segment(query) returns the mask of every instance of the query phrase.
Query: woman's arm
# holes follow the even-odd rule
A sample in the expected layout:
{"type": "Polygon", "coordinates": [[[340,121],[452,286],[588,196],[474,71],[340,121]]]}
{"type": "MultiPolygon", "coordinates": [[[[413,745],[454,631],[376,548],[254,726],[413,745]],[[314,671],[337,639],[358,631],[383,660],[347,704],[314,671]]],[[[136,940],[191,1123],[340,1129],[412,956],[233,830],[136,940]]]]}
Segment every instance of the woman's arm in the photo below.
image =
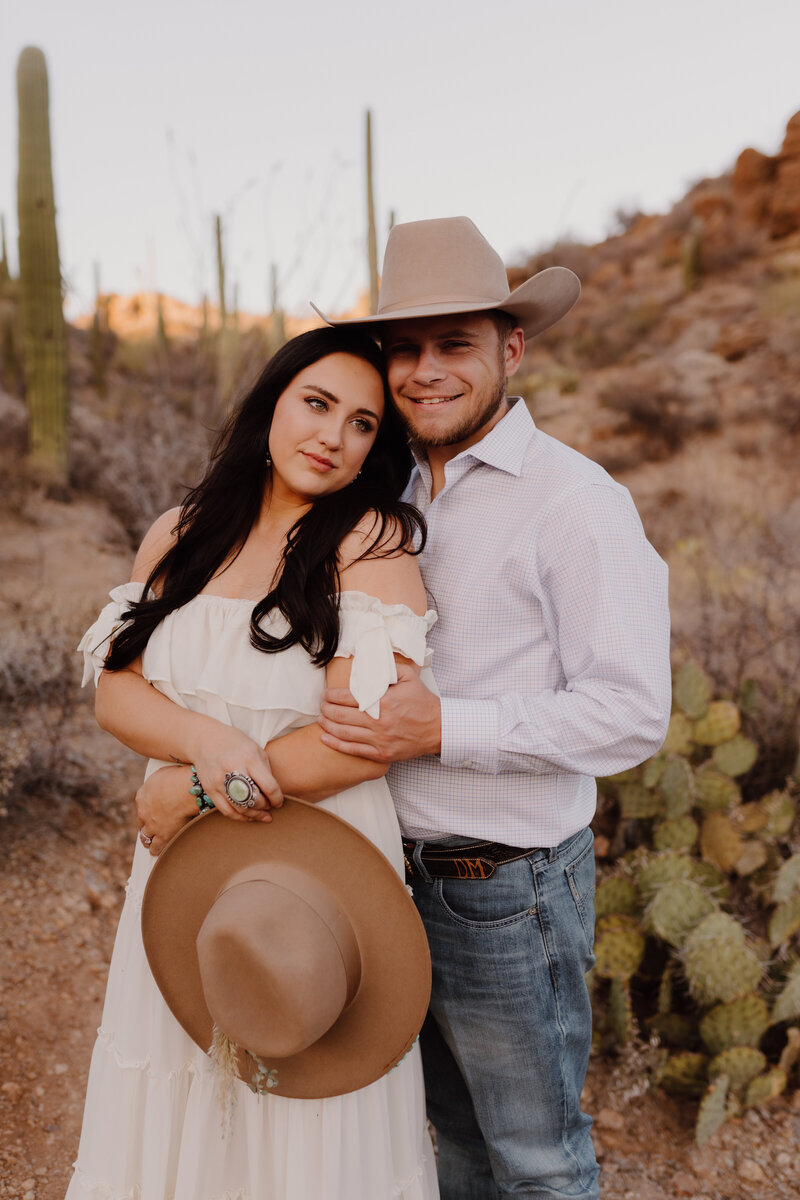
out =
{"type": "MultiPolygon", "coordinates": [[[[179,763],[195,763],[206,790],[224,815],[237,816],[224,791],[224,778],[227,771],[242,771],[253,778],[267,799],[257,805],[259,809],[282,804],[282,793],[270,770],[267,752],[246,734],[204,714],[195,713],[176,704],[157,690],[143,677],[141,659],[137,659],[121,671],[102,671],[96,690],[95,713],[99,725],[131,749],[146,757],[179,763]]],[[[147,533],[137,553],[130,582],[145,583],[154,567],[173,544],[180,510],[174,507],[160,516],[147,533]]]]}
{"type": "MultiPolygon", "coordinates": [[[[269,742],[268,748],[271,767],[283,790],[307,800],[318,801],[356,784],[385,775],[389,764],[359,758],[331,749],[321,742],[321,727],[315,723],[269,742]]],[[[421,617],[427,609],[426,596],[416,557],[405,552],[393,532],[389,531],[379,549],[385,553],[360,560],[359,556],[372,540],[372,523],[368,515],[343,543],[340,552],[342,563],[340,574],[342,591],[360,591],[387,604],[404,604],[421,617]]],[[[336,657],[326,668],[327,687],[349,688],[352,659],[336,657]]],[[[418,675],[420,668],[410,660],[395,653],[395,662],[418,675]]]]}

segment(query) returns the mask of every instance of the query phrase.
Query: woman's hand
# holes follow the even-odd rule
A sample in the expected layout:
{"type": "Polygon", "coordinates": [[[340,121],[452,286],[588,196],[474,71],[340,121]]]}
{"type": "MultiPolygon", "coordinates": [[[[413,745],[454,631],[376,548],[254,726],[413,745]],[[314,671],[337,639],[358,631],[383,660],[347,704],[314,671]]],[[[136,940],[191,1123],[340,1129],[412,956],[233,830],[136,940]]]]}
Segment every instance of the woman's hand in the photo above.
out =
{"type": "Polygon", "coordinates": [[[241,819],[267,819],[270,807],[281,807],[284,795],[271,771],[267,752],[252,739],[236,728],[215,721],[206,725],[202,737],[194,748],[192,760],[203,788],[214,804],[224,815],[241,819]],[[228,773],[239,773],[250,777],[260,790],[252,809],[239,809],[232,805],[225,790],[225,778],[228,773]]]}
{"type": "Polygon", "coordinates": [[[189,768],[181,766],[166,766],[153,773],[140,787],[135,795],[140,839],[152,856],[157,856],[174,835],[197,814],[196,797],[189,792],[191,781],[189,768]]]}

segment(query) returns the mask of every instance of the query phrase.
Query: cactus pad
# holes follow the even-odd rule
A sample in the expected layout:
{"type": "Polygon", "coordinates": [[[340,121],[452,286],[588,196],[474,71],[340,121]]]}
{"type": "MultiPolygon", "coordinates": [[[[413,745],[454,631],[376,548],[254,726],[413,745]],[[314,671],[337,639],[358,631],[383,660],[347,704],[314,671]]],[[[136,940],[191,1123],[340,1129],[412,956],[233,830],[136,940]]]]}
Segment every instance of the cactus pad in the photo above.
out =
{"type": "Polygon", "coordinates": [[[762,976],[762,964],[751,946],[747,944],[745,931],[734,918],[717,911],[705,918],[688,936],[682,952],[683,965],[692,996],[699,1004],[710,1005],[718,1001],[728,1002],[755,990],[762,976]]]}
{"type": "Polygon", "coordinates": [[[695,779],[695,804],[704,811],[708,812],[717,811],[725,811],[739,804],[741,797],[739,789],[735,783],[730,777],[711,769],[704,769],[697,772],[695,779]]]}
{"type": "Polygon", "coordinates": [[[611,978],[608,1002],[608,1024],[617,1044],[621,1046],[627,1046],[635,1036],[635,1031],[630,993],[630,986],[628,982],[618,977],[611,978]]]}
{"type": "Polygon", "coordinates": [[[692,806],[694,795],[694,775],[688,761],[684,757],[676,756],[667,763],[659,781],[659,790],[663,798],[666,816],[670,818],[680,817],[688,814],[692,806]]]}
{"type": "Polygon", "coordinates": [[[690,755],[693,748],[693,722],[685,713],[677,711],[671,715],[667,733],[662,749],[666,752],[681,755],[690,755]]]}
{"type": "Polygon", "coordinates": [[[611,978],[628,979],[634,975],[640,964],[644,951],[645,939],[636,921],[631,917],[616,914],[601,918],[597,923],[595,938],[596,973],[600,978],[611,978]]]}
{"type": "Polygon", "coordinates": [[[785,1090],[787,1083],[787,1076],[780,1068],[775,1067],[751,1080],[747,1088],[744,1102],[747,1107],[759,1106],[775,1098],[785,1090]]]}
{"type": "Polygon", "coordinates": [[[686,1051],[671,1056],[664,1064],[658,1081],[663,1088],[671,1093],[695,1095],[701,1095],[706,1085],[708,1060],[706,1056],[700,1053],[686,1051]]]}
{"type": "Polygon", "coordinates": [[[769,942],[774,947],[781,945],[800,929],[800,891],[777,907],[770,918],[768,929],[769,942]]]}
{"type": "Polygon", "coordinates": [[[622,914],[632,916],[637,912],[638,906],[637,889],[631,881],[617,876],[606,878],[597,888],[595,899],[595,915],[597,919],[613,914],[622,914]]]}
{"type": "Polygon", "coordinates": [[[721,772],[731,777],[736,777],[744,774],[752,768],[758,756],[758,748],[755,742],[738,732],[734,737],[715,746],[712,757],[715,765],[721,772]]]}
{"type": "Polygon", "coordinates": [[[763,1071],[767,1065],[765,1055],[758,1049],[748,1046],[735,1046],[719,1053],[709,1064],[708,1071],[709,1079],[713,1081],[719,1076],[727,1076],[732,1090],[738,1093],[743,1091],[752,1079],[763,1071]]]}
{"type": "Polygon", "coordinates": [[[753,874],[766,864],[768,857],[767,847],[761,841],[751,840],[744,843],[742,852],[735,865],[736,872],[741,876],[747,876],[753,874]]]}
{"type": "Polygon", "coordinates": [[[792,798],[786,791],[774,791],[761,798],[759,802],[767,817],[763,833],[771,837],[782,837],[789,833],[793,826],[796,815],[796,807],[792,798]]]}
{"type": "Polygon", "coordinates": [[[653,831],[653,843],[656,851],[675,850],[691,850],[697,839],[699,830],[695,821],[689,815],[666,820],[658,824],[653,831]]]}
{"type": "Polygon", "coordinates": [[[800,1018],[800,963],[795,963],[788,975],[782,991],[775,1002],[771,1016],[771,1023],[776,1024],[786,1021],[794,1021],[800,1018]]]}
{"type": "Polygon", "coordinates": [[[743,840],[739,831],[726,814],[713,811],[705,817],[700,834],[700,844],[703,858],[717,866],[722,870],[728,872],[734,868],[743,851],[743,840]]]}
{"type": "Polygon", "coordinates": [[[693,861],[686,855],[666,852],[649,858],[641,869],[637,880],[639,891],[645,903],[649,903],[663,885],[674,880],[691,878],[693,874],[693,861]]]}
{"type": "Polygon", "coordinates": [[[665,1014],[658,1014],[648,1021],[648,1028],[651,1034],[657,1036],[663,1044],[682,1049],[690,1049],[695,1046],[697,1041],[695,1020],[684,1014],[670,1012],[665,1014]]]}
{"type": "Polygon", "coordinates": [[[642,766],[641,782],[646,788],[650,789],[655,788],[658,784],[667,762],[665,755],[660,753],[645,762],[642,766]]]}
{"type": "Polygon", "coordinates": [[[711,703],[706,711],[695,723],[693,731],[694,741],[703,746],[716,746],[731,739],[738,733],[741,722],[741,717],[737,706],[729,701],[722,700],[711,703]]]}
{"type": "Polygon", "coordinates": [[[727,1076],[721,1074],[710,1085],[700,1104],[695,1130],[695,1139],[698,1146],[704,1145],[730,1116],[738,1109],[738,1105],[729,1096],[729,1081],[727,1076]]]}
{"type": "Polygon", "coordinates": [[[725,901],[728,897],[730,888],[726,877],[720,869],[712,864],[693,859],[691,863],[690,878],[701,886],[717,901],[725,901]]]}
{"type": "Polygon", "coordinates": [[[700,1024],[700,1036],[712,1055],[717,1055],[735,1046],[745,1046],[756,1047],[769,1024],[769,1016],[766,1003],[756,994],[748,994],[727,1004],[717,1005],[705,1014],[700,1024]]]}
{"type": "Polygon", "coordinates": [[[683,713],[695,720],[701,717],[708,708],[712,693],[712,687],[709,678],[695,662],[689,661],[680,668],[675,678],[673,690],[673,696],[676,703],[683,713]]]}
{"type": "Polygon", "coordinates": [[[744,833],[754,833],[763,829],[767,822],[768,816],[760,803],[752,802],[740,806],[737,813],[739,826],[744,833]]]}
{"type": "Polygon", "coordinates": [[[800,854],[796,854],[782,863],[774,879],[772,898],[775,903],[781,903],[789,899],[793,893],[800,890],[800,854]]]}
{"type": "Polygon", "coordinates": [[[674,946],[681,946],[689,932],[716,909],[714,902],[697,884],[687,880],[676,880],[663,886],[655,896],[647,912],[647,923],[649,928],[665,941],[674,946]]]}
{"type": "Polygon", "coordinates": [[[638,783],[624,783],[619,786],[619,794],[620,810],[622,817],[626,819],[641,818],[650,818],[658,814],[661,806],[659,796],[653,791],[638,783]]]}

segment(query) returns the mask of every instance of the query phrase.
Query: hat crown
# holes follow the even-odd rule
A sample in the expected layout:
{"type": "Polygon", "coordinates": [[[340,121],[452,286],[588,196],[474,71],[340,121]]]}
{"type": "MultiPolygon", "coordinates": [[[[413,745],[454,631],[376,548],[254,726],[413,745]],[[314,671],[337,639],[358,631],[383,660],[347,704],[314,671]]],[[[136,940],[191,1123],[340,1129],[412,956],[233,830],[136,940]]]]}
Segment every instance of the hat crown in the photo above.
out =
{"type": "Polygon", "coordinates": [[[339,1018],[357,993],[361,975],[360,952],[350,921],[328,888],[301,868],[272,862],[247,869],[230,878],[209,909],[197,936],[197,957],[205,1000],[215,1023],[233,1042],[260,1056],[280,1059],[299,1053],[320,1039],[339,1018]]]}
{"type": "Polygon", "coordinates": [[[424,305],[459,304],[495,306],[510,295],[504,263],[500,257],[468,217],[452,217],[405,223],[393,227],[386,246],[377,313],[384,314],[424,305]]]}

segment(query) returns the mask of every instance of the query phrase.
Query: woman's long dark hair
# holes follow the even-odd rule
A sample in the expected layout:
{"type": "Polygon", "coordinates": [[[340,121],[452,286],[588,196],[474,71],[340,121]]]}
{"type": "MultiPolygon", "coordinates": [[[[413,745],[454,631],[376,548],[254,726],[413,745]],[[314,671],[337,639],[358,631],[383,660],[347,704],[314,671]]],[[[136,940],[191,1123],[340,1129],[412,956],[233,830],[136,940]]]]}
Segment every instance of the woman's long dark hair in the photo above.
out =
{"type": "Polygon", "coordinates": [[[373,339],[358,331],[324,328],[303,333],[283,346],[268,362],[260,377],[222,429],[203,480],[189,492],[179,514],[176,540],[151,571],[142,595],[159,583],[160,596],[131,603],[125,616],[133,618],[115,637],[105,664],[110,671],[124,668],[142,653],[154,629],[166,616],[201,592],[225,563],[240,552],[261,511],[265,490],[269,485],[268,440],[276,402],[300,371],[330,354],[346,353],[363,360],[378,370],[384,385],[385,407],[374,444],[366,458],[359,478],[340,490],[320,498],[289,530],[278,577],[268,594],[254,606],[250,624],[250,643],[263,652],[275,653],[299,642],[321,667],[333,659],[339,636],[339,545],[368,512],[377,514],[368,547],[362,555],[389,553],[381,547],[401,541],[409,549],[416,534],[423,545],[426,531],[421,513],[400,499],[413,462],[402,425],[391,403],[380,351],[373,339]],[[275,608],[286,618],[290,631],[283,637],[274,637],[259,626],[262,618],[275,608]]]}

